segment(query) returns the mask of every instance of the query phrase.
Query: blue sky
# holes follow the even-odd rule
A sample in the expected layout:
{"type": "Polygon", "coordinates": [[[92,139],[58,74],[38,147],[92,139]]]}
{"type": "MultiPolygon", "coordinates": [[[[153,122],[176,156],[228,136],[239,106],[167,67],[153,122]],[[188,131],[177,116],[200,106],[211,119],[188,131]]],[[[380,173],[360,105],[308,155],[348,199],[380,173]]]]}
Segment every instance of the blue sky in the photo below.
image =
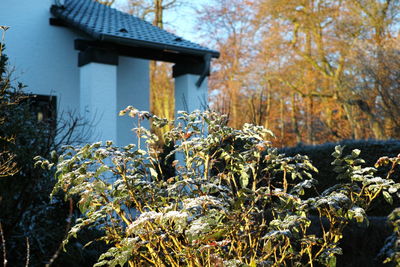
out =
{"type": "MultiPolygon", "coordinates": [[[[199,8],[202,4],[210,2],[210,0],[183,0],[184,5],[180,7],[175,10],[169,10],[165,12],[165,27],[174,31],[177,35],[194,42],[201,43],[201,41],[196,33],[195,27],[196,21],[196,17],[195,8],[199,8]]],[[[117,5],[123,5],[127,0],[117,0],[117,5]]]]}

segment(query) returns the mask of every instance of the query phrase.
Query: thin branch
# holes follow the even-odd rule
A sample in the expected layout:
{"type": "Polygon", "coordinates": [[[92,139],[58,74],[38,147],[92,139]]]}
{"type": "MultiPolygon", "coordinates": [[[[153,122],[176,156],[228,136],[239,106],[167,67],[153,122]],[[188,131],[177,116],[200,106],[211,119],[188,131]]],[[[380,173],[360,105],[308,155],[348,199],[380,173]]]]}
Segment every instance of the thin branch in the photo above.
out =
{"type": "Polygon", "coordinates": [[[0,223],[0,234],[3,250],[3,266],[6,267],[7,265],[7,258],[6,247],[6,243],[4,235],[4,233],[1,222],[0,223]]]}
{"type": "MultiPolygon", "coordinates": [[[[71,227],[72,218],[73,214],[73,201],[70,197],[69,200],[69,215],[67,219],[66,233],[64,238],[62,239],[65,240],[71,227]]],[[[63,243],[61,243],[58,248],[49,261],[45,266],[46,267],[50,267],[58,257],[63,247],[63,243]]]]}
{"type": "Polygon", "coordinates": [[[26,256],[26,262],[25,267],[28,267],[29,266],[30,258],[30,246],[29,239],[30,238],[26,237],[26,249],[27,247],[26,256]]]}

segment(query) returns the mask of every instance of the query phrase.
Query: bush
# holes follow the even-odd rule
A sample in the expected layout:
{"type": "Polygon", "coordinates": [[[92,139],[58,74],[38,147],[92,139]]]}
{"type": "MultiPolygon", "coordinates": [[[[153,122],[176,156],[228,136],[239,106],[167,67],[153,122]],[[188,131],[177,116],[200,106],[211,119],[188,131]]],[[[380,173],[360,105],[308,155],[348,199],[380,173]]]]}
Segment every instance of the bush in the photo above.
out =
{"type": "MultiPolygon", "coordinates": [[[[166,133],[165,140],[175,143],[175,148],[170,155],[177,157],[173,164],[177,174],[171,177],[164,174],[161,165],[163,160],[153,146],[157,141],[157,137],[145,128],[135,129],[139,137],[139,144],[117,149],[111,142],[90,144],[83,147],[67,147],[56,166],[57,183],[53,192],[64,191],[66,198],[79,196],[78,205],[83,215],[76,223],[69,233],[66,243],[83,229],[89,227],[96,227],[105,231],[101,239],[111,245],[110,249],[100,257],[96,266],[114,266],[127,264],[133,266],[293,266],[315,265],[336,266],[337,256],[342,253],[340,242],[348,225],[354,223],[365,224],[369,222],[365,212],[379,195],[383,195],[387,202],[392,202],[400,187],[391,177],[381,178],[376,176],[377,168],[392,164],[396,167],[400,158],[383,158],[376,167],[361,167],[363,160],[359,158],[360,150],[354,150],[347,156],[343,151],[343,147],[336,146],[333,154],[335,169],[340,179],[337,184],[314,197],[306,197],[305,193],[313,187],[316,181],[311,177],[316,170],[307,157],[298,155],[290,157],[278,153],[267,140],[271,133],[261,127],[245,124],[242,130],[234,130],[226,125],[226,118],[213,112],[196,112],[190,114],[181,112],[173,129],[166,133]]],[[[172,122],[129,107],[121,112],[139,120],[151,118],[155,127],[162,127],[172,122]]],[[[44,159],[38,159],[37,164],[52,167],[51,163],[44,159]]]]}
{"type": "MultiPolygon", "coordinates": [[[[57,195],[51,202],[49,196],[55,183],[54,172],[34,167],[34,157],[38,155],[49,158],[51,157],[51,150],[59,150],[59,143],[64,139],[77,140],[73,136],[78,130],[70,125],[78,126],[83,123],[77,118],[64,123],[59,121],[59,128],[53,129],[53,121],[38,121],[36,115],[32,109],[31,103],[32,97],[24,92],[25,85],[19,84],[14,84],[9,66],[7,57],[1,50],[0,55],[0,181],[0,262],[8,261],[8,266],[17,266],[27,263],[31,266],[42,266],[50,262],[54,255],[58,256],[59,247],[67,232],[71,217],[79,215],[71,203],[62,201],[62,194],[57,195]],[[59,134],[59,140],[55,141],[55,136],[59,131],[70,129],[65,136],[59,134]]],[[[71,256],[77,261],[75,266],[80,266],[89,261],[71,256]]],[[[70,257],[64,254],[60,256],[59,261],[67,261],[70,257]]],[[[0,48],[4,48],[0,42],[0,48]]]]}
{"type": "MultiPolygon", "coordinates": [[[[337,183],[337,173],[333,171],[334,167],[331,163],[334,157],[330,156],[336,145],[344,146],[344,153],[349,153],[355,149],[359,149],[362,151],[360,156],[365,160],[365,165],[369,166],[373,166],[378,159],[383,155],[394,157],[400,153],[400,140],[345,140],[338,143],[329,143],[318,145],[299,146],[280,149],[280,152],[292,157],[297,154],[307,155],[312,163],[320,171],[312,176],[319,182],[316,186],[316,191],[321,192],[334,185],[337,183]]],[[[375,216],[387,216],[394,209],[382,198],[378,198],[367,211],[368,215],[375,216]]],[[[382,168],[377,174],[378,176],[385,177],[388,171],[388,168],[382,168]]],[[[392,173],[392,178],[397,181],[400,179],[399,172],[392,173]]],[[[394,202],[395,206],[400,206],[400,202],[394,202]]],[[[310,195],[315,195],[311,191],[310,195]]]]}
{"type": "Polygon", "coordinates": [[[385,246],[382,249],[380,255],[382,257],[385,259],[385,262],[390,262],[392,261],[397,263],[397,267],[400,263],[400,208],[397,208],[393,210],[393,211],[388,217],[390,223],[393,228],[394,231],[393,231],[392,235],[387,238],[385,246]]]}
{"type": "Polygon", "coordinates": [[[0,55],[0,116],[1,120],[0,135],[0,145],[2,153],[10,156],[15,171],[2,173],[0,180],[0,220],[2,236],[1,259],[5,255],[9,264],[14,265],[25,261],[35,265],[40,258],[51,257],[50,251],[56,251],[53,247],[57,245],[63,237],[65,228],[63,220],[67,215],[63,214],[65,203],[59,202],[60,207],[55,209],[56,205],[48,205],[48,195],[54,183],[50,182],[52,178],[52,172],[33,168],[34,161],[33,157],[39,154],[48,157],[51,139],[48,128],[44,123],[39,123],[30,110],[28,97],[23,94],[23,84],[13,84],[8,64],[8,58],[3,52],[4,46],[0,44],[2,48],[0,55]],[[58,219],[48,220],[50,213],[58,219]],[[53,232],[46,231],[45,227],[56,227],[48,230],[53,232]],[[43,257],[46,252],[50,254],[43,257]]]}

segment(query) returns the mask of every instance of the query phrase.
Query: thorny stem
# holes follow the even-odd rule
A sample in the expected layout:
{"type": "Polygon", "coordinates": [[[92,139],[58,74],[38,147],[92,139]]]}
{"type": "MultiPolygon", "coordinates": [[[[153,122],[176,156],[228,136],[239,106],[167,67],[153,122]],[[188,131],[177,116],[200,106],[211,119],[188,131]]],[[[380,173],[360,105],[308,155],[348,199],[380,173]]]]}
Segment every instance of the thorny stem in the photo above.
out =
{"type": "Polygon", "coordinates": [[[235,177],[233,173],[232,172],[229,176],[231,177],[229,177],[233,184],[234,188],[234,193],[235,191],[237,195],[238,193],[238,188],[235,177]]]}
{"type": "Polygon", "coordinates": [[[400,154],[399,154],[392,163],[391,169],[389,171],[386,177],[386,179],[390,179],[390,176],[394,173],[396,165],[398,165],[400,162],[400,154]]]}
{"type": "Polygon", "coordinates": [[[0,236],[2,241],[3,253],[3,266],[6,267],[7,265],[7,259],[6,246],[6,242],[5,240],[3,228],[1,222],[0,223],[0,236]]]}
{"type": "Polygon", "coordinates": [[[283,171],[284,172],[283,179],[283,185],[284,193],[286,193],[288,188],[287,178],[286,175],[287,177],[287,172],[285,168],[283,171]]]}
{"type": "MultiPolygon", "coordinates": [[[[125,215],[125,213],[119,208],[121,207],[116,207],[113,205],[111,205],[112,208],[118,215],[126,225],[130,225],[130,222],[125,215]]],[[[111,203],[113,202],[109,201],[108,197],[106,195],[102,194],[99,195],[104,199],[104,201],[107,203],[111,203]]]]}
{"type": "MultiPolygon", "coordinates": [[[[122,178],[124,182],[128,189],[128,191],[132,201],[134,202],[137,209],[142,213],[143,211],[141,204],[138,202],[130,187],[130,186],[127,180],[125,171],[124,171],[118,167],[118,171],[119,171],[122,178]]],[[[124,170],[126,170],[126,165],[124,166],[124,170]]],[[[123,163],[125,164],[127,163],[123,163]]]]}
{"type": "MultiPolygon", "coordinates": [[[[164,178],[164,174],[162,168],[161,163],[158,157],[158,156],[157,154],[157,159],[156,163],[158,171],[160,172],[162,178],[163,176],[164,178]]],[[[155,167],[154,163],[154,161],[151,161],[152,166],[155,167]]],[[[157,168],[155,168],[153,168],[155,169],[157,168]]],[[[158,180],[160,180],[159,178],[158,180]]]]}
{"type": "Polygon", "coordinates": [[[207,257],[208,267],[211,267],[210,254],[210,249],[207,249],[207,257]]]}
{"type": "Polygon", "coordinates": [[[29,239],[30,238],[26,237],[26,249],[27,247],[26,256],[26,262],[25,267],[28,267],[29,266],[30,258],[30,246],[29,239]]]}
{"type": "MultiPolygon", "coordinates": [[[[158,255],[159,255],[152,247],[150,242],[149,242],[144,246],[146,246],[150,253],[150,257],[151,256],[153,260],[148,259],[150,258],[144,257],[144,258],[155,265],[156,266],[165,266],[162,261],[158,255]]],[[[138,235],[141,240],[145,242],[149,240],[148,239],[142,235],[138,235]]],[[[142,253],[141,256],[143,257],[142,253]]]]}
{"type": "MultiPolygon", "coordinates": [[[[179,266],[179,263],[178,263],[171,257],[169,252],[168,252],[167,248],[162,240],[158,240],[160,241],[159,243],[165,254],[167,258],[172,265],[173,266],[179,266]]],[[[158,262],[162,262],[158,255],[151,246],[149,242],[146,246],[147,246],[153,258],[157,258],[155,260],[158,262]],[[153,254],[154,252],[154,256],[153,254]]],[[[180,252],[181,250],[182,252],[182,248],[179,244],[179,243],[172,235],[168,234],[168,236],[172,239],[174,244],[180,252]]],[[[154,227],[152,225],[148,225],[151,231],[154,231],[154,227]]],[[[140,236],[140,238],[144,241],[146,241],[146,239],[145,239],[140,236]]],[[[166,230],[163,226],[162,228],[165,230],[166,230]]]]}
{"type": "Polygon", "coordinates": [[[139,116],[138,121],[138,130],[137,134],[138,138],[138,150],[142,149],[141,148],[141,120],[139,116]]]}
{"type": "MultiPolygon", "coordinates": [[[[147,257],[147,256],[142,253],[140,253],[140,256],[144,258],[146,260],[154,265],[155,265],[155,262],[151,259],[147,257]]],[[[128,261],[131,262],[133,261],[128,261]]]]}
{"type": "Polygon", "coordinates": [[[252,168],[253,180],[252,190],[255,191],[256,191],[257,187],[257,171],[259,171],[255,168],[252,168]]]}
{"type": "MultiPolygon", "coordinates": [[[[68,234],[69,230],[71,227],[72,218],[73,214],[73,202],[72,198],[69,198],[69,214],[67,220],[68,223],[67,224],[65,234],[65,238],[68,234]]],[[[56,252],[54,253],[52,257],[49,261],[49,262],[44,266],[49,267],[52,265],[59,255],[60,252],[63,246],[63,244],[61,243],[58,248],[56,252]]],[[[27,243],[29,246],[29,243],[27,239],[27,243]]],[[[27,257],[27,261],[29,260],[27,257]]]]}
{"type": "Polygon", "coordinates": [[[369,202],[369,203],[373,201],[381,192],[383,188],[384,187],[380,187],[378,191],[377,189],[377,191],[371,198],[369,202]]]}
{"type": "Polygon", "coordinates": [[[309,259],[309,263],[311,267],[313,267],[313,263],[312,252],[311,247],[308,247],[307,251],[308,253],[309,259]]]}
{"type": "Polygon", "coordinates": [[[170,262],[172,265],[173,266],[179,266],[177,262],[175,262],[175,261],[171,256],[168,251],[164,243],[165,242],[160,242],[160,244],[167,258],[170,262]]]}
{"type": "Polygon", "coordinates": [[[204,173],[204,179],[207,179],[208,177],[209,165],[210,157],[207,153],[204,163],[205,164],[204,173]]]}

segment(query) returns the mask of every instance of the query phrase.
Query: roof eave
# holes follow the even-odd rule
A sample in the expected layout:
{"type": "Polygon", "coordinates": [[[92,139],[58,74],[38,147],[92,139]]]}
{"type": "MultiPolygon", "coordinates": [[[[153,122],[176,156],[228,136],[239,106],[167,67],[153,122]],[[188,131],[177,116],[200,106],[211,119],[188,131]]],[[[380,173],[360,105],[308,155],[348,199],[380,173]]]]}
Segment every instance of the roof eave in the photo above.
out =
{"type": "Polygon", "coordinates": [[[136,47],[145,47],[165,51],[172,53],[178,53],[191,55],[198,56],[203,56],[209,54],[214,58],[219,58],[221,54],[217,51],[211,50],[204,50],[187,48],[176,46],[165,44],[132,39],[110,35],[100,34],[96,39],[103,41],[109,42],[136,47]]]}
{"type": "Polygon", "coordinates": [[[132,39],[110,35],[102,34],[86,29],[80,25],[78,25],[61,14],[63,7],[52,5],[50,9],[50,12],[59,19],[64,21],[68,25],[73,28],[76,28],[92,37],[93,38],[100,41],[105,41],[119,44],[124,45],[136,47],[146,47],[163,51],[166,51],[171,53],[184,54],[196,56],[204,56],[210,54],[214,58],[219,58],[220,54],[218,51],[205,49],[203,50],[199,49],[187,48],[165,44],[145,41],[141,40],[132,39]]]}

